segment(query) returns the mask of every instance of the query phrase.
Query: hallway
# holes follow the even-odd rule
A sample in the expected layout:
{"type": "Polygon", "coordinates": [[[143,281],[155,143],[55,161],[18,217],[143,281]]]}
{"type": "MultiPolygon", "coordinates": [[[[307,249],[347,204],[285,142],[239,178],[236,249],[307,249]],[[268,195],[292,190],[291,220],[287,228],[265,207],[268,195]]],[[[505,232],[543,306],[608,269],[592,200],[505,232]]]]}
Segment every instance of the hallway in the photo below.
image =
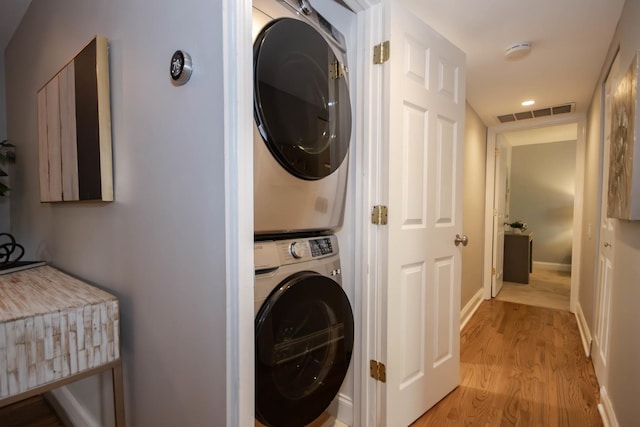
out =
{"type": "Polygon", "coordinates": [[[602,422],[598,412],[597,405],[599,399],[597,383],[591,362],[584,354],[575,318],[570,312],[494,300],[483,302],[461,333],[461,385],[415,422],[412,427],[443,426],[519,425],[526,426],[559,425],[566,426],[601,426],[602,422]]]}

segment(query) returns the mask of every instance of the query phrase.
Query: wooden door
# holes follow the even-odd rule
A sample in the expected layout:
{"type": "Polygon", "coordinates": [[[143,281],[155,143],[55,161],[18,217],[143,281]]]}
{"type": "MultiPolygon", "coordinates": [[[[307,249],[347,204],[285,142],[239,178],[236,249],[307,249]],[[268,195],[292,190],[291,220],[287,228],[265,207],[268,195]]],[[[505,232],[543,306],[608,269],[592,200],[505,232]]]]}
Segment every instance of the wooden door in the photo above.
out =
{"type": "Polygon", "coordinates": [[[383,287],[382,353],[386,368],[386,384],[382,386],[382,425],[393,427],[409,425],[459,384],[461,253],[463,246],[453,244],[457,234],[462,235],[462,180],[465,103],[465,54],[393,0],[385,2],[385,20],[390,30],[391,57],[386,66],[384,77],[389,101],[384,103],[389,120],[381,168],[387,171],[389,216],[386,231],[387,254],[386,283],[383,287]]]}

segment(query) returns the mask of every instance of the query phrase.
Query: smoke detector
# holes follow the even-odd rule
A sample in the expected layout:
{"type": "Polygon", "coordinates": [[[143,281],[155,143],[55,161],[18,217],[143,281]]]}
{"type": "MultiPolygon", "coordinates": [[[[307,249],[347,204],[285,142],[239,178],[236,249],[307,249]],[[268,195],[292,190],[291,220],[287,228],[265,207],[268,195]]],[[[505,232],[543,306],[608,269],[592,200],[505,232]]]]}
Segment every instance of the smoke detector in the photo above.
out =
{"type": "Polygon", "coordinates": [[[505,49],[505,58],[509,60],[513,60],[521,58],[525,56],[530,52],[531,48],[531,42],[521,42],[516,44],[509,46],[505,49]]]}

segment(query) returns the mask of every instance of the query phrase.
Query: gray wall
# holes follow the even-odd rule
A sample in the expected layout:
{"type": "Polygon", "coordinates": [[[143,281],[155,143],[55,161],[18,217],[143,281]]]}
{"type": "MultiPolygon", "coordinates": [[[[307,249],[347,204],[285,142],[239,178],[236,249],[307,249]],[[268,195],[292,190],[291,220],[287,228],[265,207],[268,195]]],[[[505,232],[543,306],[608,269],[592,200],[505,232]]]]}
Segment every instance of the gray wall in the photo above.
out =
{"type": "MultiPolygon", "coordinates": [[[[611,333],[609,345],[609,371],[607,389],[618,421],[621,426],[637,425],[640,414],[638,399],[640,395],[640,339],[637,326],[640,322],[640,311],[637,306],[640,301],[640,288],[637,281],[640,276],[640,221],[615,221],[616,235],[612,243],[613,251],[613,265],[612,306],[610,323],[611,333]]],[[[601,132],[602,106],[600,92],[610,64],[619,47],[621,73],[626,71],[632,59],[640,47],[640,2],[632,0],[626,2],[597,86],[596,87],[588,118],[586,173],[587,179],[585,191],[585,226],[582,231],[584,244],[582,264],[588,273],[593,269],[589,267],[597,264],[597,239],[590,237],[590,226],[592,235],[600,224],[597,219],[600,206],[599,191],[593,181],[594,177],[600,174],[599,164],[602,136],[601,132]]],[[[582,282],[579,301],[586,316],[588,311],[593,309],[593,297],[594,287],[592,283],[582,282]]],[[[592,311],[588,319],[590,330],[594,331],[594,315],[592,311]]]]}
{"type": "MultiPolygon", "coordinates": [[[[12,176],[14,190],[11,206],[12,230],[27,249],[28,258],[44,259],[55,266],[116,294],[121,300],[121,322],[128,425],[138,427],[226,425],[226,333],[224,180],[222,86],[221,3],[192,0],[158,3],[152,0],[125,1],[34,0],[6,51],[8,135],[18,146],[18,162],[12,176]],[[36,92],[97,33],[110,39],[111,88],[115,203],[39,203],[36,92]],[[169,60],[175,49],[184,49],[192,55],[195,71],[188,85],[173,87],[168,74],[169,60]]],[[[100,425],[111,425],[104,384],[109,377],[93,378],[69,387],[83,406],[97,417],[100,425]]]]}
{"type": "Polygon", "coordinates": [[[509,222],[520,220],[526,222],[534,235],[533,261],[543,263],[569,266],[571,262],[574,193],[575,185],[576,140],[550,143],[516,146],[512,148],[509,222]]]}
{"type": "Polygon", "coordinates": [[[461,307],[464,307],[483,286],[483,267],[484,227],[486,136],[487,129],[471,106],[467,102],[466,106],[465,127],[463,201],[463,232],[469,239],[469,244],[462,252],[462,274],[461,307]]]}

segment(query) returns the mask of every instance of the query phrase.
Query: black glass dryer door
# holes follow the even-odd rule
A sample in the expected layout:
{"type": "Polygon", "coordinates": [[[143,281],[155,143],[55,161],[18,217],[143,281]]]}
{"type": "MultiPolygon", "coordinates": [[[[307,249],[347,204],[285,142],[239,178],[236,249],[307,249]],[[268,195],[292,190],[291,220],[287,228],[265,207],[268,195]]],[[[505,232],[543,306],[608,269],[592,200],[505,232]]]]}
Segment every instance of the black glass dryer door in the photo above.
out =
{"type": "Polygon", "coordinates": [[[347,82],[338,59],[325,39],[311,25],[296,19],[285,18],[272,21],[258,36],[254,44],[254,115],[259,130],[271,153],[288,172],[299,178],[310,180],[320,179],[334,172],[341,164],[347,155],[350,141],[352,116],[347,82]]]}
{"type": "Polygon", "coordinates": [[[274,291],[260,309],[255,321],[255,375],[256,419],[269,426],[286,427],[300,427],[313,421],[327,408],[338,392],[348,369],[353,348],[353,316],[350,304],[341,286],[331,279],[312,272],[302,272],[291,276],[274,291]]]}

